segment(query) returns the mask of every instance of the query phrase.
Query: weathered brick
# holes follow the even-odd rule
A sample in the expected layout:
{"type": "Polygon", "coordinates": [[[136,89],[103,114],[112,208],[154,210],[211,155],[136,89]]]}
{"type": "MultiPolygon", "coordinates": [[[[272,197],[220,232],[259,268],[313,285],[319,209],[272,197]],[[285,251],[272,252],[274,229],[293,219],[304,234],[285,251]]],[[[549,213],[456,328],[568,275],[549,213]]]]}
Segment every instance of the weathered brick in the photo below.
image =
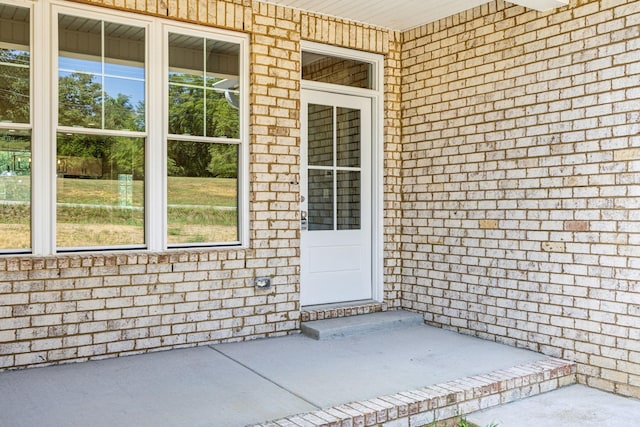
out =
{"type": "MultiPolygon", "coordinates": [[[[638,240],[624,219],[633,192],[627,173],[637,174],[640,155],[631,135],[638,133],[637,113],[632,120],[626,115],[640,100],[640,92],[630,89],[639,69],[625,66],[636,49],[619,42],[638,30],[620,16],[613,20],[611,9],[600,10],[596,1],[588,1],[567,12],[557,11],[538,21],[535,14],[519,14],[517,20],[497,19],[502,37],[471,34],[485,24],[482,18],[493,13],[479,8],[473,15],[459,16],[457,22],[443,21],[403,33],[402,58],[407,65],[402,72],[402,222],[400,252],[404,306],[425,312],[429,322],[525,347],[541,349],[555,355],[579,349],[578,360],[586,364],[590,353],[611,370],[597,384],[624,383],[625,376],[611,367],[622,355],[603,354],[601,345],[608,340],[604,330],[615,324],[616,334],[629,337],[631,322],[640,320],[627,304],[638,293],[622,291],[640,274],[636,256],[625,250],[626,242],[638,240]],[[614,273],[618,299],[616,308],[602,309],[602,302],[616,298],[600,292],[614,273]],[[478,306],[471,289],[479,283],[485,284],[487,296],[478,306]],[[493,75],[495,68],[483,66],[497,60],[506,65],[500,79],[493,75]],[[488,311],[494,316],[478,317],[480,321],[468,322],[469,312],[488,311]],[[443,51],[441,41],[461,54],[452,56],[443,51]],[[524,48],[515,51],[507,46],[511,37],[524,48]],[[553,335],[554,347],[544,343],[553,335]],[[466,33],[465,40],[451,35],[466,33]],[[470,42],[476,47],[471,51],[465,48],[470,42]]],[[[498,8],[507,15],[516,9],[507,5],[498,8]]],[[[622,1],[625,12],[632,2],[622,1]]]]}
{"type": "MultiPolygon", "coordinates": [[[[214,0],[207,8],[195,8],[189,1],[147,5],[117,4],[118,8],[248,32],[251,46],[249,101],[251,248],[214,248],[153,254],[140,251],[117,255],[95,254],[38,258],[9,256],[0,260],[4,286],[0,286],[4,336],[42,337],[33,326],[42,325],[53,335],[76,330],[83,339],[41,342],[62,347],[30,353],[31,341],[9,347],[0,345],[0,366],[39,364],[52,360],[79,359],[209,341],[286,333],[299,327],[299,238],[297,182],[300,134],[300,39],[384,54],[384,280],[386,304],[422,311],[427,321],[510,344],[568,354],[585,364],[584,381],[605,388],[638,392],[623,380],[638,381],[634,366],[621,364],[611,369],[610,361],[620,357],[609,341],[614,336],[619,349],[631,350],[639,314],[634,306],[639,289],[633,285],[640,265],[632,246],[636,243],[638,165],[637,132],[637,20],[631,11],[634,1],[608,2],[585,1],[573,8],[541,15],[501,2],[402,33],[259,2],[214,0]],[[274,286],[266,295],[252,288],[252,276],[273,276],[274,286]],[[588,363],[592,354],[599,365],[607,365],[600,379],[588,363]],[[545,343],[553,336],[553,347],[545,343]]],[[[322,311],[305,315],[325,318],[349,313],[322,311]]],[[[396,407],[387,411],[388,419],[400,421],[396,407]]]]}

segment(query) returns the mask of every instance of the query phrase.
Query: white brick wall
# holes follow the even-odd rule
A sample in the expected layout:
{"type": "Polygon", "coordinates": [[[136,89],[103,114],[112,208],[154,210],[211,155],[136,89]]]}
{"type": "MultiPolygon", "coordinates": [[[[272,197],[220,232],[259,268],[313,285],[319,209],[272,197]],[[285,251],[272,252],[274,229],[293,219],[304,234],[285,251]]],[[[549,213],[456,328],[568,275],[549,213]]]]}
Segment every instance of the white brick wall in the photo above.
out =
{"type": "Polygon", "coordinates": [[[403,301],[406,307],[423,312],[430,323],[580,362],[580,381],[627,395],[640,396],[638,344],[640,317],[640,266],[639,163],[640,105],[640,18],[638,1],[573,1],[570,7],[543,14],[499,1],[403,34],[403,199],[403,301]]]}
{"type": "MultiPolygon", "coordinates": [[[[306,13],[252,0],[217,0],[203,3],[185,0],[139,2],[98,0],[94,4],[250,33],[250,219],[250,247],[245,249],[219,249],[158,253],[134,252],[115,255],[94,254],[78,256],[66,255],[45,258],[0,256],[0,369],[124,355],[177,347],[281,335],[298,331],[300,319],[299,290],[299,157],[300,39],[333,43],[341,46],[390,55],[387,68],[388,102],[389,165],[390,177],[388,218],[395,218],[395,227],[387,231],[386,294],[393,307],[400,306],[400,279],[397,260],[399,253],[399,181],[400,174],[399,133],[399,34],[366,25],[306,13]],[[252,279],[258,276],[272,277],[272,289],[255,290],[252,279]]],[[[375,310],[386,309],[385,305],[376,305],[375,310]]]]}
{"type": "Polygon", "coordinates": [[[291,279],[284,275],[277,277],[271,290],[262,291],[254,289],[252,280],[257,271],[247,267],[249,250],[223,250],[164,254],[69,256],[45,258],[7,258],[0,260],[2,310],[0,310],[0,368],[53,363],[66,360],[85,360],[210,342],[231,341],[253,337],[281,335],[298,328],[300,315],[297,303],[297,288],[288,284],[291,279]]]}
{"type": "Polygon", "coordinates": [[[640,284],[640,17],[637,0],[580,1],[554,12],[539,13],[498,1],[402,34],[365,25],[246,0],[143,2],[100,0],[94,4],[248,32],[250,39],[250,248],[242,249],[47,257],[0,257],[0,369],[121,355],[177,347],[285,334],[297,330],[300,322],[298,217],[300,40],[307,40],[385,54],[384,179],[384,304],[366,310],[403,307],[422,312],[430,323],[579,362],[580,381],[627,395],[640,396],[640,284]],[[253,287],[253,276],[272,276],[273,289],[261,292],[253,287]]]}

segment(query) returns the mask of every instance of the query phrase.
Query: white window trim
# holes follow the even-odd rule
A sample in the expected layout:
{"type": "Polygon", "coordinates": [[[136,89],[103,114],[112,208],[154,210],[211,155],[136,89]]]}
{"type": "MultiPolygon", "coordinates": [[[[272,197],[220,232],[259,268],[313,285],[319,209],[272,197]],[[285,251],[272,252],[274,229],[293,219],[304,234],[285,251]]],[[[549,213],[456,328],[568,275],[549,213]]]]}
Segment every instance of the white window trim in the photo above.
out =
{"type": "Polygon", "coordinates": [[[372,198],[371,202],[372,212],[371,225],[372,229],[371,244],[372,257],[371,264],[372,298],[381,303],[384,299],[384,56],[379,54],[365,52],[313,42],[302,40],[301,45],[301,51],[309,52],[360,61],[371,64],[373,89],[366,89],[334,84],[305,80],[301,80],[301,88],[370,98],[372,103],[372,139],[373,145],[371,154],[372,192],[372,198]]]}
{"type": "Polygon", "coordinates": [[[56,22],[58,13],[69,13],[92,19],[109,20],[146,28],[146,76],[145,85],[147,105],[146,114],[146,132],[97,131],[101,134],[114,133],[146,138],[145,149],[145,242],[144,246],[90,247],[80,249],[82,253],[120,252],[126,250],[161,251],[195,248],[203,249],[212,248],[245,248],[249,246],[249,79],[248,71],[249,35],[189,24],[127,12],[106,9],[91,5],[75,4],[58,0],[46,0],[25,3],[12,0],[2,0],[3,3],[29,8],[31,12],[31,108],[32,160],[31,183],[31,251],[0,251],[4,254],[30,253],[36,256],[54,255],[58,253],[73,253],[73,248],[57,249],[56,244],[56,156],[55,141],[56,131],[63,128],[57,126],[57,30],[56,22]],[[166,164],[167,117],[165,110],[168,83],[166,73],[168,50],[165,38],[169,28],[184,33],[194,32],[208,38],[238,43],[241,47],[240,60],[241,88],[240,128],[239,149],[238,191],[238,228],[239,238],[237,242],[212,242],[199,245],[167,246],[167,187],[166,164]],[[152,126],[149,120],[150,116],[155,118],[152,126]]]}
{"type": "Polygon", "coordinates": [[[50,37],[36,37],[36,33],[39,29],[45,34],[51,34],[50,20],[48,16],[49,5],[43,2],[35,2],[32,9],[33,15],[32,27],[30,32],[31,38],[33,66],[31,74],[31,87],[35,90],[31,92],[32,123],[40,123],[32,129],[32,193],[31,197],[32,209],[31,237],[32,243],[32,254],[37,255],[47,255],[51,253],[51,248],[55,243],[55,222],[55,197],[56,181],[50,177],[55,177],[55,166],[50,160],[54,151],[51,141],[51,120],[47,98],[51,91],[46,71],[51,61],[51,42],[50,37]],[[33,55],[37,51],[42,52],[42,55],[33,55]]]}
{"type": "MultiPolygon", "coordinates": [[[[230,143],[239,146],[238,185],[238,204],[237,208],[238,222],[238,242],[211,244],[175,244],[169,245],[167,241],[168,231],[167,209],[162,209],[163,233],[162,248],[176,249],[227,246],[249,247],[249,175],[248,171],[249,159],[249,134],[248,130],[249,112],[249,103],[248,94],[249,84],[247,59],[248,55],[249,39],[248,35],[242,35],[220,30],[205,30],[200,26],[164,21],[162,28],[163,47],[167,47],[170,32],[198,37],[209,38],[239,44],[241,50],[239,67],[241,84],[240,101],[240,134],[238,139],[233,139],[209,137],[191,137],[184,139],[190,141],[203,141],[215,143],[230,143]]],[[[153,104],[162,107],[162,111],[153,111],[163,116],[162,138],[163,152],[166,152],[166,145],[169,138],[167,121],[168,117],[168,90],[163,90],[164,97],[161,104],[153,104]]],[[[164,206],[167,206],[167,178],[166,161],[162,163],[163,171],[163,194],[165,198],[164,206]]],[[[161,70],[168,70],[168,49],[163,49],[163,54],[161,70]]],[[[164,89],[168,87],[168,73],[165,72],[162,79],[164,89]]],[[[180,140],[183,138],[171,136],[171,139],[180,140]]],[[[151,246],[149,250],[155,250],[151,246]]]]}
{"type": "MultiPolygon", "coordinates": [[[[35,131],[33,124],[37,117],[39,112],[37,107],[41,107],[32,103],[30,106],[30,121],[28,124],[24,123],[12,123],[8,125],[0,123],[0,129],[17,129],[29,131],[31,135],[31,154],[32,166],[31,181],[30,185],[32,194],[31,207],[31,220],[32,224],[36,220],[42,220],[42,210],[39,211],[36,209],[42,205],[34,203],[33,189],[34,185],[33,166],[35,160],[33,149],[36,138],[35,131]]],[[[30,96],[33,100],[34,93],[41,87],[34,87],[34,69],[38,58],[35,58],[33,54],[35,47],[34,29],[38,23],[35,18],[39,15],[35,12],[36,7],[34,3],[11,0],[3,0],[4,4],[23,8],[29,10],[29,22],[30,26],[29,37],[30,61],[30,96]]],[[[16,250],[4,249],[0,249],[0,255],[9,254],[28,254],[33,252],[34,242],[33,224],[31,230],[31,249],[14,249],[16,250]]]]}
{"type": "MultiPolygon", "coordinates": [[[[149,120],[149,114],[145,110],[145,132],[140,132],[86,128],[75,129],[71,127],[58,125],[58,50],[59,45],[57,20],[60,14],[69,14],[100,21],[110,20],[123,24],[145,29],[145,66],[147,73],[145,77],[145,99],[148,99],[149,93],[146,83],[150,80],[148,72],[149,34],[152,23],[151,19],[141,19],[126,13],[105,13],[101,10],[83,5],[72,5],[52,1],[48,19],[50,24],[51,56],[50,60],[51,100],[48,104],[54,107],[49,112],[51,119],[51,158],[52,176],[56,178],[56,158],[57,148],[55,143],[59,131],[70,130],[78,134],[108,136],[123,136],[145,139],[145,153],[152,144],[148,136],[149,120]]],[[[117,245],[112,246],[66,247],[57,247],[56,242],[57,220],[56,192],[57,179],[53,178],[53,186],[51,216],[53,224],[50,230],[51,234],[51,253],[62,253],[135,250],[144,250],[148,247],[146,241],[141,244],[117,245]]],[[[145,166],[145,174],[144,183],[145,187],[148,180],[148,171],[145,166]]],[[[147,208],[146,204],[147,198],[145,193],[145,227],[146,223],[147,208]]],[[[145,229],[145,241],[147,236],[145,229]]]]}

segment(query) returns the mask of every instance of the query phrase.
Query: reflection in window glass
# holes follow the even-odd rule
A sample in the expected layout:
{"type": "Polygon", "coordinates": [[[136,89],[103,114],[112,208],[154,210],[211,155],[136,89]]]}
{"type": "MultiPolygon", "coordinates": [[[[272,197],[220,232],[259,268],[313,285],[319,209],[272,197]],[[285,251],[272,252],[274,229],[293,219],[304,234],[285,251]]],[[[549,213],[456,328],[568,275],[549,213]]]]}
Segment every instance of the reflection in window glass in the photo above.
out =
{"type": "Polygon", "coordinates": [[[31,247],[30,217],[31,211],[31,139],[29,131],[11,130],[0,130],[0,250],[7,249],[25,249],[31,247]]]}
{"type": "Polygon", "coordinates": [[[168,238],[169,244],[185,244],[238,242],[239,238],[238,229],[238,170],[239,152],[238,145],[169,140],[168,145],[168,238]]]}
{"type": "Polygon", "coordinates": [[[356,60],[308,52],[302,52],[302,79],[314,81],[369,89],[373,89],[372,64],[356,60]]]}
{"type": "Polygon", "coordinates": [[[337,143],[337,166],[342,167],[360,167],[360,139],[361,135],[360,126],[360,110],[347,108],[337,107],[337,143]]]}
{"type": "Polygon", "coordinates": [[[203,88],[199,88],[180,85],[174,85],[170,84],[169,89],[169,133],[174,134],[198,136],[204,136],[204,124],[205,120],[204,107],[205,92],[203,88]]]}
{"type": "Polygon", "coordinates": [[[313,104],[308,104],[308,123],[307,127],[308,139],[308,164],[312,166],[333,166],[333,143],[334,139],[333,130],[333,107],[313,104]]]}
{"type": "Polygon", "coordinates": [[[240,94],[239,77],[239,44],[212,40],[203,38],[171,33],[169,39],[169,134],[228,138],[235,139],[239,138],[239,98],[240,94]]]}
{"type": "Polygon", "coordinates": [[[168,220],[168,241],[170,245],[194,245],[210,243],[237,243],[239,239],[238,216],[238,191],[239,145],[222,143],[201,138],[223,138],[239,140],[240,136],[239,100],[240,94],[240,44],[180,34],[169,33],[168,103],[168,131],[170,135],[180,135],[180,140],[171,139],[167,142],[168,198],[167,214],[168,220]],[[189,140],[193,137],[201,137],[196,140],[189,140]]]}
{"type": "Polygon", "coordinates": [[[308,169],[308,225],[310,231],[321,230],[334,230],[334,222],[333,171],[329,170],[324,170],[308,169]]]}
{"type": "Polygon", "coordinates": [[[0,122],[11,123],[30,123],[30,117],[30,36],[29,9],[0,4],[0,28],[12,31],[0,31],[0,122]]]}
{"type": "Polygon", "coordinates": [[[59,98],[58,123],[63,126],[136,131],[144,131],[145,97],[145,30],[142,28],[67,15],[59,15],[58,94],[59,98]]]}
{"type": "Polygon", "coordinates": [[[107,247],[127,245],[144,245],[144,138],[90,136],[77,134],[65,134],[59,133],[57,139],[57,157],[56,161],[57,179],[57,246],[63,248],[73,248],[95,246],[107,247]]]}
{"type": "Polygon", "coordinates": [[[337,171],[337,230],[353,230],[360,229],[360,219],[361,215],[360,208],[360,194],[361,188],[360,175],[360,171],[337,171]]]}

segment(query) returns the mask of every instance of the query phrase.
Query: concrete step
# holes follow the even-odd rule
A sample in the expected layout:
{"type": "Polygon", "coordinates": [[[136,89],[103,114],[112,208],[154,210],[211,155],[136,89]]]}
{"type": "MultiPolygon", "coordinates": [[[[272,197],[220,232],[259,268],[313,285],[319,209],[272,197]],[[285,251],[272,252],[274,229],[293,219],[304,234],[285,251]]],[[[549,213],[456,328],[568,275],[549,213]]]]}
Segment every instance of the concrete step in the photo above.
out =
{"type": "Polygon", "coordinates": [[[468,415],[467,420],[475,425],[482,426],[497,425],[501,427],[515,426],[522,427],[556,426],[561,427],[590,427],[613,426],[629,426],[636,425],[640,416],[640,400],[625,397],[590,388],[586,386],[575,384],[504,405],[498,406],[468,415]]]}
{"type": "Polygon", "coordinates": [[[312,338],[319,340],[333,339],[350,336],[381,331],[424,324],[423,315],[402,310],[393,310],[395,311],[378,312],[355,316],[328,319],[305,322],[301,323],[301,329],[303,334],[312,338]]]}

